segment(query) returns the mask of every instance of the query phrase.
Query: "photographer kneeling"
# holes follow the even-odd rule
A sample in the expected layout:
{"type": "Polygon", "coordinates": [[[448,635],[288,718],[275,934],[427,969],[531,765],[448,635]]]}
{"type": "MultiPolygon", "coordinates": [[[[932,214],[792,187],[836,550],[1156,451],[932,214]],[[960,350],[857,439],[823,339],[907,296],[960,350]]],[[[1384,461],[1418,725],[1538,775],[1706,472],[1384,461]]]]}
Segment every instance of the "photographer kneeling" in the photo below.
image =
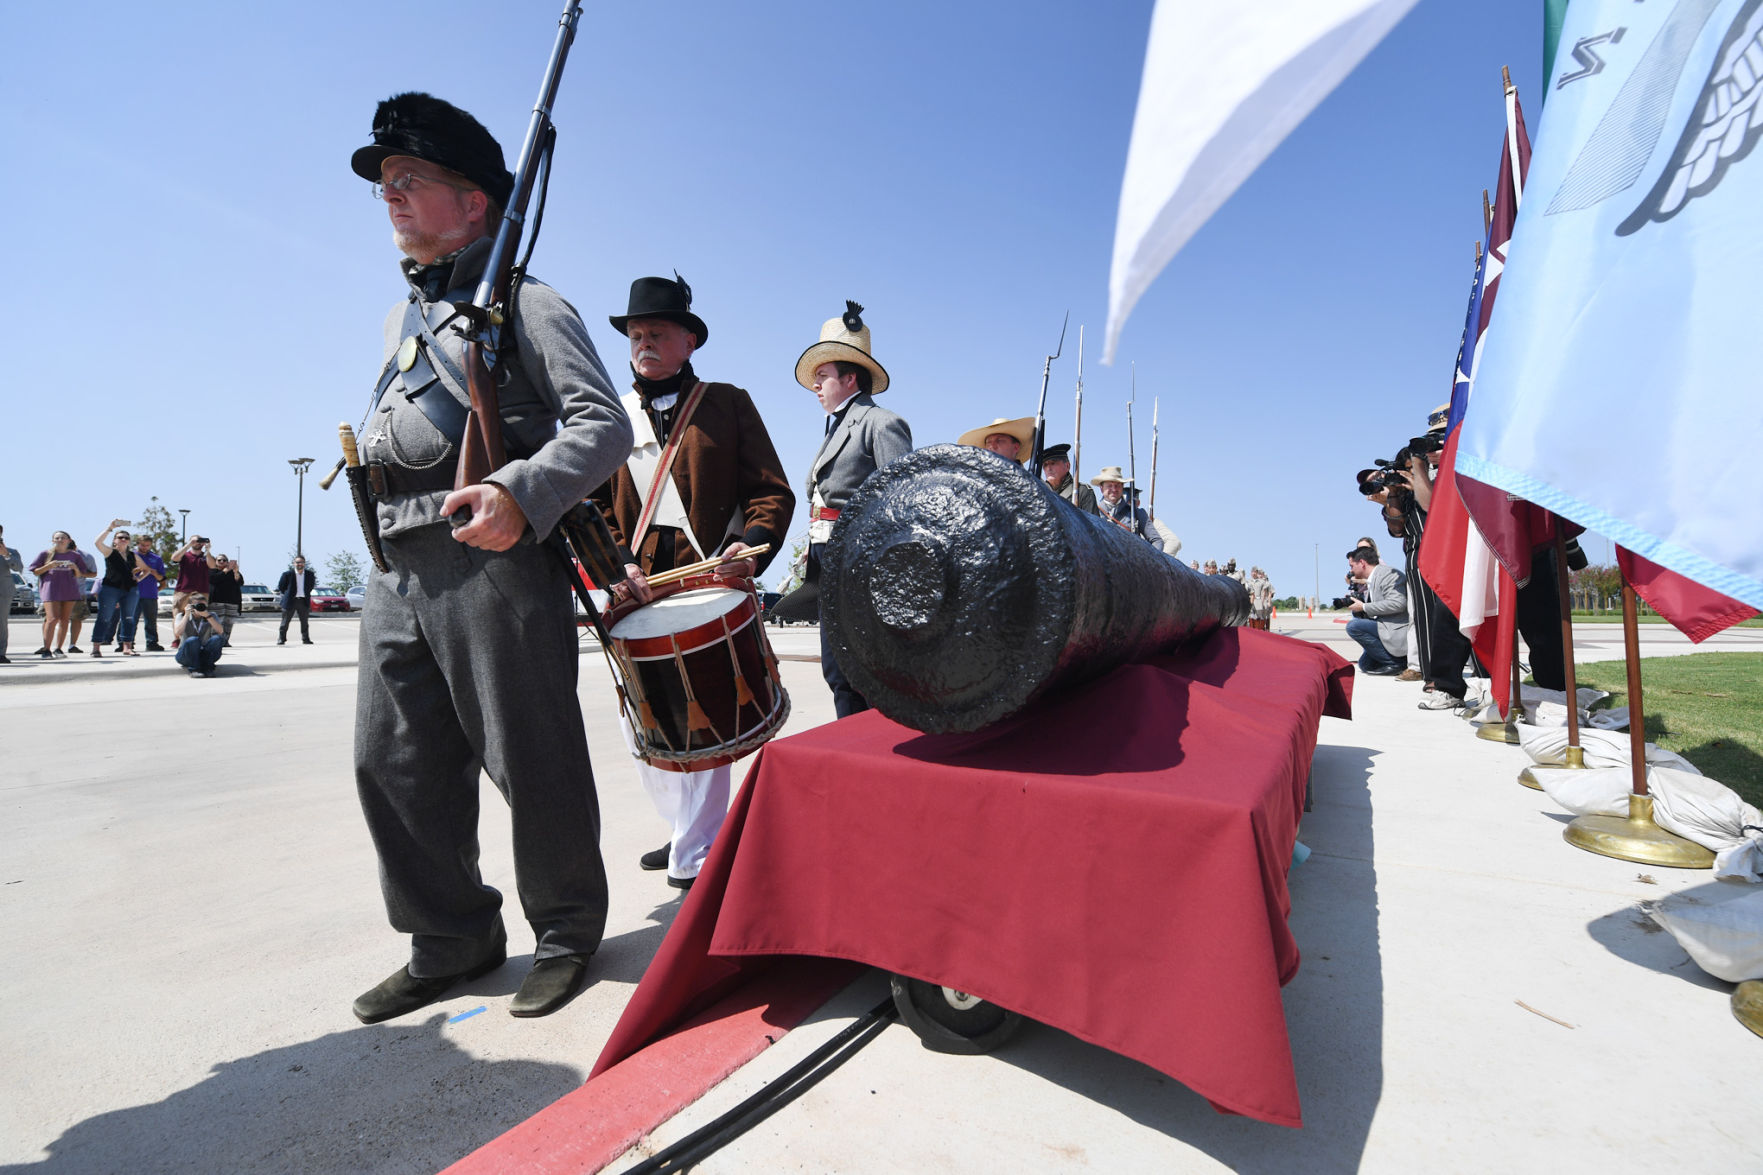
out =
{"type": "Polygon", "coordinates": [[[193,676],[213,677],[225,642],[219,619],[209,611],[209,602],[206,595],[198,593],[191,596],[183,613],[178,616],[174,636],[177,647],[175,658],[193,676]]]}
{"type": "Polygon", "coordinates": [[[1350,606],[1355,615],[1347,624],[1347,634],[1365,649],[1358,662],[1361,672],[1374,675],[1397,675],[1405,669],[1410,625],[1403,573],[1388,565],[1380,563],[1377,552],[1360,546],[1346,555],[1355,575],[1366,580],[1369,600],[1352,600],[1350,606]]]}

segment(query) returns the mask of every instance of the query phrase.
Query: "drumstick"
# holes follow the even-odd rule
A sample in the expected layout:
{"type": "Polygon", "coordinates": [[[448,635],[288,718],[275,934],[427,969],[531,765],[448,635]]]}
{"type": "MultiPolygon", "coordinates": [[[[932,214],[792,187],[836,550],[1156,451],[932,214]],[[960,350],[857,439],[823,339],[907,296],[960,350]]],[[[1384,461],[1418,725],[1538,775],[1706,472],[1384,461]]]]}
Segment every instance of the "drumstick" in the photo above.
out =
{"type": "Polygon", "coordinates": [[[761,544],[733,556],[716,556],[697,563],[686,565],[649,578],[647,582],[652,587],[667,585],[706,571],[724,563],[733,562],[769,553],[771,544],[761,544]]]}

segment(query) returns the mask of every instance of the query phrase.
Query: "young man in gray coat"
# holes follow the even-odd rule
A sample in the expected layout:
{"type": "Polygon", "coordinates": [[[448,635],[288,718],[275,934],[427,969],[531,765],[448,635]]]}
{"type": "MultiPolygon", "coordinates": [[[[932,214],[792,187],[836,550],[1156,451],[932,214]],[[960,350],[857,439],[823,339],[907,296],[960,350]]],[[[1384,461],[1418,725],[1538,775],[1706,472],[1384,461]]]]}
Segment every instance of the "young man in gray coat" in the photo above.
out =
{"type": "Polygon", "coordinates": [[[579,656],[567,561],[547,540],[561,517],[625,462],[632,429],[578,315],[555,291],[528,277],[497,340],[495,372],[509,461],[480,484],[452,490],[466,395],[462,338],[450,325],[478,284],[513,183],[495,138],[468,113],[425,94],[401,94],[379,105],[371,144],[355,152],[350,163],[386,203],[408,290],[385,322],[385,358],[360,445],[375,500],[364,524],[378,529],[388,570],[370,573],[361,622],[355,738],[355,781],[379,861],[383,895],[392,927],[410,936],[410,962],[355,1000],[354,1015],[370,1024],[418,1009],[503,963],[507,949],[500,894],[480,878],[477,839],[479,775],[486,774],[511,806],[517,893],[534,938],[534,964],[508,1008],[517,1017],[554,1012],[579,990],[603,934],[608,900],[597,800],[576,690],[579,656]]]}
{"type": "Polygon", "coordinates": [[[1410,625],[1403,572],[1381,562],[1374,548],[1357,547],[1346,555],[1354,575],[1367,583],[1367,600],[1354,599],[1350,606],[1354,616],[1347,623],[1347,634],[1365,649],[1358,662],[1360,672],[1375,675],[1399,675],[1405,667],[1410,625]]]}
{"type": "MultiPolygon", "coordinates": [[[[799,384],[814,392],[827,416],[827,435],[811,466],[807,485],[810,519],[806,579],[817,583],[824,549],[839,513],[869,474],[912,450],[910,428],[901,417],[875,404],[873,397],[886,390],[890,381],[884,368],[872,357],[870,329],[861,320],[862,307],[848,300],[846,314],[824,322],[819,341],[805,349],[794,370],[799,384]]],[[[839,718],[871,708],[839,669],[823,614],[820,628],[823,676],[834,694],[835,712],[839,718]]]]}

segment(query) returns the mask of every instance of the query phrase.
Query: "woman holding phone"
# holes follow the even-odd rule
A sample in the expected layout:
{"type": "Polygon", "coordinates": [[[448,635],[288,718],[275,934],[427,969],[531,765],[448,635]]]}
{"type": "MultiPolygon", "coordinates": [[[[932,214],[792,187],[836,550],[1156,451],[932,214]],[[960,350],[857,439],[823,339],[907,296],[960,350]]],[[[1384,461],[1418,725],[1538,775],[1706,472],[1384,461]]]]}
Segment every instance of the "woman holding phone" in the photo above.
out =
{"type": "MultiPolygon", "coordinates": [[[[40,553],[30,566],[30,572],[38,577],[38,587],[44,610],[43,645],[36,653],[40,658],[65,657],[64,644],[77,607],[85,606],[81,578],[91,573],[67,531],[58,531],[53,534],[51,548],[40,553]]],[[[79,652],[76,645],[71,651],[79,652]]]]}

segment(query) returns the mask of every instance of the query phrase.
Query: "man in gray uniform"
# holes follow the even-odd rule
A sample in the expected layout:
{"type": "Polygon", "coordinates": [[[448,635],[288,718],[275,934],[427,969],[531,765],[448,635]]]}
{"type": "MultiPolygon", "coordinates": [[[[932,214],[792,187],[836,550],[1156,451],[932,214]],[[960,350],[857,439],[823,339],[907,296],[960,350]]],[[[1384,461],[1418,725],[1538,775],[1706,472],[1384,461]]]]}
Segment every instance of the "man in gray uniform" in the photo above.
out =
{"type": "Polygon", "coordinates": [[[1077,482],[1071,473],[1070,444],[1063,443],[1046,447],[1043,453],[1042,475],[1048,487],[1084,513],[1099,514],[1096,493],[1091,486],[1077,482]]]}
{"type": "MultiPolygon", "coordinates": [[[[807,484],[810,524],[806,579],[817,583],[823,551],[840,511],[870,473],[912,450],[910,428],[901,417],[874,404],[873,396],[887,390],[887,371],[872,357],[870,330],[861,320],[862,307],[848,300],[846,314],[824,322],[819,341],[805,349],[794,370],[799,383],[815,393],[827,417],[827,435],[811,466],[807,484]]],[[[840,718],[869,709],[868,703],[852,686],[838,667],[827,624],[820,624],[822,673],[833,693],[836,713],[840,718]]]]}
{"type": "Polygon", "coordinates": [[[568,566],[549,540],[560,517],[621,466],[631,447],[631,427],[578,315],[556,292],[529,278],[520,284],[513,313],[493,341],[508,463],[481,484],[452,491],[464,413],[463,340],[451,327],[455,305],[471,301],[513,184],[496,141],[470,114],[425,94],[411,93],[379,104],[371,144],[353,153],[352,166],[386,202],[410,292],[385,321],[385,363],[360,446],[375,501],[367,525],[377,527],[389,570],[370,573],[361,627],[355,745],[357,788],[378,857],[390,924],[411,936],[410,962],[354,1002],[354,1015],[370,1024],[415,1010],[503,963],[507,945],[499,892],[483,883],[477,864],[479,772],[486,773],[511,806],[517,890],[535,940],[534,965],[509,1007],[514,1016],[541,1016],[563,1005],[581,986],[604,929],[609,893],[599,849],[599,810],[576,691],[578,654],[568,566]],[[469,521],[453,530],[447,520],[455,511],[469,511],[469,521]]]}

